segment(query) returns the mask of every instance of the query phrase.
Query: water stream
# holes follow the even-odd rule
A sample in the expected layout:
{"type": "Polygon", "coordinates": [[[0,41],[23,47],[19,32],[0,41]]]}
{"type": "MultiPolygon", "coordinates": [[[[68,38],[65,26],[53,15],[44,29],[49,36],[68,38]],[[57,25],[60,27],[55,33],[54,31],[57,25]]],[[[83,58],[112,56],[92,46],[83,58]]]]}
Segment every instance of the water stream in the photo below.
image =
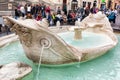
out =
{"type": "Polygon", "coordinates": [[[40,72],[40,68],[42,57],[42,56],[44,49],[44,44],[41,49],[40,55],[39,62],[37,70],[36,80],[39,80],[39,76],[38,78],[40,72]]]}

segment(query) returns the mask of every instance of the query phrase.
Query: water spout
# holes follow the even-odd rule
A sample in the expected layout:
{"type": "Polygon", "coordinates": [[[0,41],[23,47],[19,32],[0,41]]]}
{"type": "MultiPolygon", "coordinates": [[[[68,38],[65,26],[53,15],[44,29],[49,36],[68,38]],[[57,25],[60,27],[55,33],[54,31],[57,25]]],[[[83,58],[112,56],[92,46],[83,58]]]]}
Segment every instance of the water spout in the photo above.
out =
{"type": "Polygon", "coordinates": [[[82,32],[81,34],[82,30],[83,29],[78,28],[74,28],[74,33],[75,31],[74,38],[75,40],[79,40],[82,39],[82,32]]]}

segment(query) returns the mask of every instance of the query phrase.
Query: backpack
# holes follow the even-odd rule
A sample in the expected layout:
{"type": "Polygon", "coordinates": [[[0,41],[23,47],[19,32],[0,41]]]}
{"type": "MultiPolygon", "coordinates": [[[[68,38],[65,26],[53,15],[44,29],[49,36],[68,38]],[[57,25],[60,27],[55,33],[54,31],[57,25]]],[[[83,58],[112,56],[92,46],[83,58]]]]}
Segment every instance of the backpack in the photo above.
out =
{"type": "Polygon", "coordinates": [[[113,12],[111,12],[109,16],[108,14],[108,18],[110,19],[114,19],[115,17],[115,13],[113,12]]]}

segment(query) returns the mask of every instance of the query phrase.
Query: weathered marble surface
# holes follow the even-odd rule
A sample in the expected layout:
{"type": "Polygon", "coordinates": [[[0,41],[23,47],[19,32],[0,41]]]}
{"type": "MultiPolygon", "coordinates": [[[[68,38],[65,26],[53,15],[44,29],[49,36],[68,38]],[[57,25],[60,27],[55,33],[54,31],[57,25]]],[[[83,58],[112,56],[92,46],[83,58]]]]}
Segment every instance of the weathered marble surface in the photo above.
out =
{"type": "MultiPolygon", "coordinates": [[[[9,17],[7,17],[7,19],[10,25],[12,25],[11,30],[15,31],[17,35],[18,35],[23,47],[26,54],[28,58],[37,63],[39,62],[40,56],[43,47],[44,45],[44,48],[41,59],[42,60],[42,64],[60,64],[76,62],[82,61],[86,61],[97,57],[103,54],[107,51],[114,47],[117,43],[118,42],[116,37],[114,33],[106,16],[103,14],[99,12],[98,14],[92,14],[85,18],[82,22],[78,23],[77,23],[79,27],[78,26],[78,30],[79,28],[85,31],[89,31],[98,34],[102,34],[107,36],[111,38],[112,40],[112,41],[102,46],[94,48],[86,49],[79,49],[67,44],[66,42],[57,35],[57,30],[56,33],[52,32],[46,25],[48,24],[44,22],[45,23],[41,22],[39,23],[34,20],[26,19],[28,20],[19,20],[19,21],[9,17]],[[44,24],[39,24],[42,23],[44,24]]],[[[74,31],[74,26],[73,29],[74,31]]],[[[70,30],[69,28],[68,30],[70,30]]]]}
{"type": "Polygon", "coordinates": [[[25,64],[18,62],[14,62],[6,65],[2,65],[0,68],[0,80],[19,80],[28,74],[32,71],[32,68],[29,66],[25,64]]]}
{"type": "MultiPolygon", "coordinates": [[[[83,31],[92,32],[98,34],[106,35],[107,36],[111,38],[112,40],[111,42],[107,43],[102,46],[94,48],[89,49],[85,50],[87,49],[81,49],[81,53],[82,52],[84,57],[81,58],[81,61],[85,61],[91,59],[92,59],[99,56],[103,54],[115,46],[118,42],[116,35],[113,33],[113,30],[111,26],[107,17],[103,14],[101,13],[103,12],[99,12],[96,14],[91,14],[87,17],[81,22],[77,22],[76,25],[79,26],[75,28],[82,29],[83,31]]],[[[73,27],[68,29],[71,31],[74,31],[74,28],[73,27]]]]}

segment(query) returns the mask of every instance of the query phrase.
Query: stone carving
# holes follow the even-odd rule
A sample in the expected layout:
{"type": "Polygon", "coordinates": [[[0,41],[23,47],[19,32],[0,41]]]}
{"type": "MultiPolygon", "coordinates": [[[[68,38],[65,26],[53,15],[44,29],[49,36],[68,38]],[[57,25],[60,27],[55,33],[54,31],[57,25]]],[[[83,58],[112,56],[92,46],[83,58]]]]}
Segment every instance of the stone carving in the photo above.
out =
{"type": "Polygon", "coordinates": [[[49,48],[51,45],[51,41],[49,39],[45,38],[40,38],[40,45],[46,47],[44,48],[49,48]]]}
{"type": "MultiPolygon", "coordinates": [[[[42,24],[38,24],[36,21],[31,19],[32,20],[26,19],[28,20],[16,21],[15,19],[8,17],[7,18],[10,22],[14,23],[13,30],[18,34],[23,46],[23,48],[27,57],[33,61],[33,62],[38,63],[40,58],[41,51],[43,52],[41,58],[41,63],[44,64],[50,64],[52,65],[57,64],[74,63],[72,62],[86,61],[97,57],[103,54],[112,48],[116,45],[118,41],[113,31],[107,18],[105,15],[100,12],[96,14],[92,14],[85,18],[82,22],[78,23],[77,28],[75,27],[73,27],[73,31],[76,30],[77,30],[77,32],[78,36],[76,37],[77,39],[81,38],[81,31],[92,32],[90,33],[100,34],[106,37],[108,37],[107,41],[108,42],[103,45],[98,46],[93,48],[82,48],[75,47],[66,43],[61,37],[57,35],[57,30],[54,34],[49,28],[43,27],[47,25],[42,24]],[[46,48],[42,49],[43,45],[46,48]]],[[[41,21],[40,23],[42,23],[41,21]]]]}
{"type": "Polygon", "coordinates": [[[31,30],[27,28],[19,26],[18,24],[14,24],[11,28],[11,31],[13,31],[18,35],[20,36],[20,40],[22,44],[24,44],[29,47],[30,46],[31,46],[32,41],[32,37],[31,30]]]}
{"type": "Polygon", "coordinates": [[[2,67],[0,69],[0,80],[18,80],[19,78],[19,80],[23,77],[30,73],[32,70],[33,69],[29,66],[25,64],[17,62],[18,63],[13,62],[15,63],[11,63],[6,65],[2,65],[2,67]]]}

